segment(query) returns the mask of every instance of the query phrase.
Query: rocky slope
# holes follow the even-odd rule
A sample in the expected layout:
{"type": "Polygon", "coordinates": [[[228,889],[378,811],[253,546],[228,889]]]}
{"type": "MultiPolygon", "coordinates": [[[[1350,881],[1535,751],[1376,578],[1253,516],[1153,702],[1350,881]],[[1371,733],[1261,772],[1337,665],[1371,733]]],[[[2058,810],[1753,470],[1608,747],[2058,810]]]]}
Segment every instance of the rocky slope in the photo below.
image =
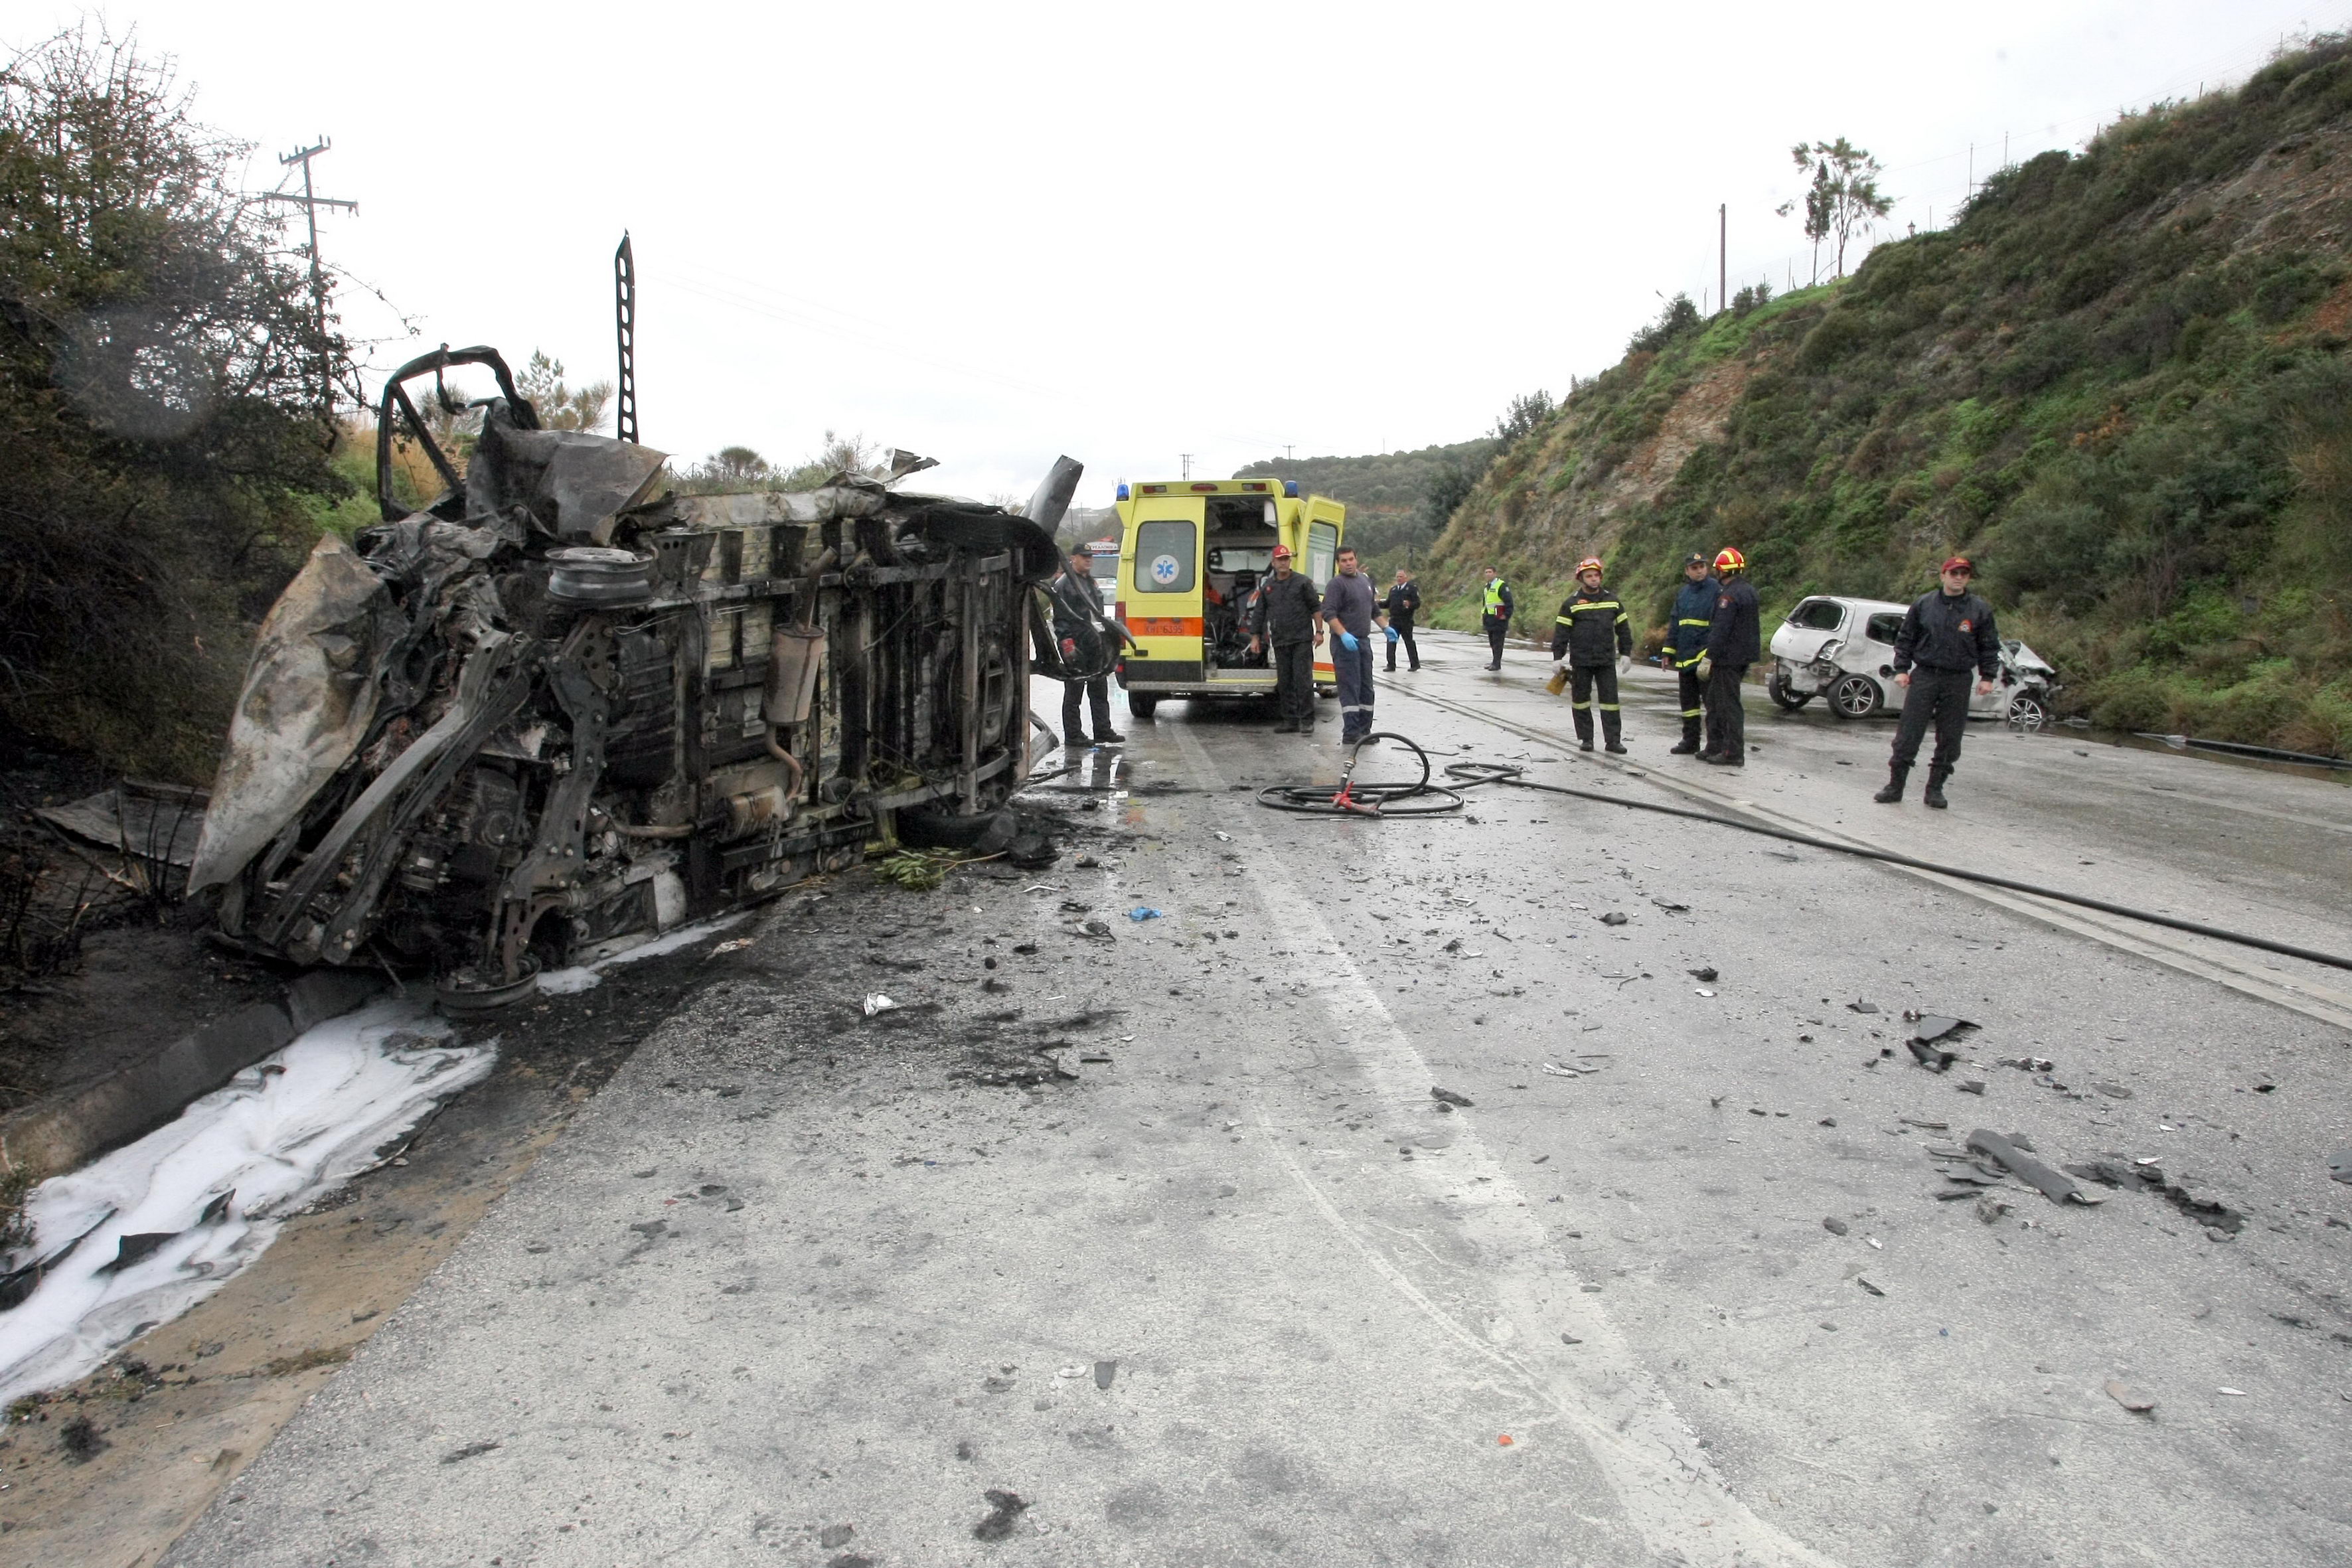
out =
{"type": "Polygon", "coordinates": [[[2280,58],[2236,91],[2156,108],[2111,126],[2083,153],[2049,153],[1992,178],[1954,228],[1882,245],[1843,282],[1645,331],[1624,360],[1574,393],[1552,419],[1499,456],[1434,547],[1424,578],[1447,624],[1467,624],[1478,567],[1499,564],[1539,609],[1566,585],[1573,561],[1595,551],[1659,628],[1678,561],[1691,548],[1742,547],[1771,613],[1816,590],[1906,598],[1927,587],[1935,563],[1954,549],[1972,553],[2006,624],[2061,664],[2074,705],[2105,725],[2193,732],[2335,753],[2352,751],[2352,43],[2334,38],[2280,58]]]}

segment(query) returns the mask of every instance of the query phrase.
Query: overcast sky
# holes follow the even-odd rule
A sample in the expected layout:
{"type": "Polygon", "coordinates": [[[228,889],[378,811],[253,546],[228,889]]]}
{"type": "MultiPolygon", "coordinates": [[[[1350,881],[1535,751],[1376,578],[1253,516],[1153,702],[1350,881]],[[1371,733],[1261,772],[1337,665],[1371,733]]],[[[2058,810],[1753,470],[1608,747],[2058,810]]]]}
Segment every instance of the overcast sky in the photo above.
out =
{"type": "MultiPolygon", "coordinates": [[[[250,184],[281,176],[274,155],[325,134],[320,193],[358,200],[325,223],[322,251],[382,294],[418,335],[373,351],[378,370],[441,342],[546,349],[576,378],[610,376],[614,357],[611,254],[625,228],[640,270],[639,376],[644,438],[690,460],[729,443],[795,461],[832,427],[942,458],[933,489],[1024,495],[1057,451],[1079,457],[1097,505],[1118,479],[1225,473],[1292,445],[1299,456],[1395,450],[1479,434],[1514,393],[1562,391],[1620,354],[1664,295],[1715,289],[1717,204],[1727,205],[1733,287],[1804,279],[1811,264],[1795,220],[1773,215],[1802,185],[1788,149],[1840,134],[1871,149],[1895,199],[1892,226],[1943,224],[1977,174],[2050,147],[2077,147],[2118,110],[2242,79],[2287,36],[2342,26],[2347,9],[2303,0],[1985,0],[1770,10],[1751,4],[566,5],[390,9],[289,0],[127,0],[97,15],[176,62],[203,121],[257,144],[250,184]]],[[[46,0],[0,0],[0,43],[21,47],[83,13],[46,0]]],[[[401,319],[347,285],[342,311],[355,335],[393,338],[401,319]]]]}

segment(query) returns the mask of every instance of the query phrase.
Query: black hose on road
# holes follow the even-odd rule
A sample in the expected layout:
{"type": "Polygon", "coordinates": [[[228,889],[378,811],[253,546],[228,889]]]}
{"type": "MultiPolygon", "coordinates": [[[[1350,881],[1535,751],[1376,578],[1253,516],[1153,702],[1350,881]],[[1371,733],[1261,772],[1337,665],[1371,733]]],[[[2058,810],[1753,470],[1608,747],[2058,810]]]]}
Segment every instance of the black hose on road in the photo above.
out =
{"type": "Polygon", "coordinates": [[[1486,784],[1502,784],[1723,826],[1801,845],[2018,892],[2344,970],[2352,970],[2352,958],[2322,952],[2019,880],[1678,806],[1528,780],[1521,768],[1508,764],[1465,763],[1448,765],[1444,773],[1465,787],[1486,784]]]}
{"type": "Polygon", "coordinates": [[[1422,747],[1409,738],[1394,732],[1374,731],[1354,744],[1338,784],[1275,784],[1258,791],[1257,803],[1275,809],[1320,816],[1345,815],[1412,816],[1434,815],[1461,810],[1466,802],[1455,789],[1431,784],[1431,761],[1422,747]],[[1364,744],[1374,740],[1394,742],[1410,750],[1420,763],[1420,778],[1412,782],[1354,783],[1352,775],[1364,744]]]}

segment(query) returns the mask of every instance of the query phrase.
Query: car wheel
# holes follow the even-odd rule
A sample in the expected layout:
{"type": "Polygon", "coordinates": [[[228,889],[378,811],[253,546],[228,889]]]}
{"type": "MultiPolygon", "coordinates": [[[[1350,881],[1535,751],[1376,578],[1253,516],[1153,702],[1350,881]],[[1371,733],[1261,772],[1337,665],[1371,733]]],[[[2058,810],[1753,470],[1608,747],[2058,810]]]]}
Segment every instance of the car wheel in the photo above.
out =
{"type": "Polygon", "coordinates": [[[2011,698],[2007,713],[2008,722],[2012,729],[2028,732],[2039,731],[2050,721],[2046,703],[2039,696],[2021,691],[2011,698]]]}
{"type": "Polygon", "coordinates": [[[1830,700],[1833,710],[1843,719],[1862,719],[1872,716],[1885,705],[1885,699],[1876,682],[1866,675],[1849,674],[1839,680],[1832,689],[1830,700]]]}
{"type": "Polygon", "coordinates": [[[1128,697],[1128,705],[1131,713],[1136,719],[1149,721],[1152,716],[1160,700],[1155,695],[1129,693],[1128,697]]]}
{"type": "Polygon", "coordinates": [[[1783,676],[1776,671],[1768,680],[1767,687],[1768,695],[1775,704],[1785,710],[1794,711],[1802,709],[1811,699],[1813,693],[1796,694],[1790,690],[1783,676]]]}

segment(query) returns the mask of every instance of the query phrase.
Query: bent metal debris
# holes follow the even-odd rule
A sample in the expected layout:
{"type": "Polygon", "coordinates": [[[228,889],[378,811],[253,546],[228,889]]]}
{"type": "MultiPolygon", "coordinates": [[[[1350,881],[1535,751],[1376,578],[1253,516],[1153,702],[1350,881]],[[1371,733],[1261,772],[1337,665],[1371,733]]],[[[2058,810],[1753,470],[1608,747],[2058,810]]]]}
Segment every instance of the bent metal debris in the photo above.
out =
{"type": "Polygon", "coordinates": [[[384,521],[349,542],[327,536],[266,618],[247,672],[191,873],[191,889],[218,888],[222,931],[246,948],[300,963],[430,969],[446,1006],[489,1006],[529,994],[542,966],[576,963],[853,861],[899,810],[975,815],[998,809],[1025,771],[1032,658],[1053,660],[1029,606],[1057,563],[1052,534],[1079,468],[1063,458],[1023,514],[895,488],[929,461],[900,456],[890,481],[842,472],[813,491],[686,496],[664,491],[664,453],[608,437],[542,428],[495,350],[426,354],[394,374],[379,407],[379,493],[384,521]],[[488,366],[500,395],[481,402],[479,442],[463,473],[433,439],[406,387],[423,376],[452,414],[443,373],[459,363],[488,366]],[[422,447],[447,488],[420,510],[394,502],[391,458],[395,435],[422,447]]]}

